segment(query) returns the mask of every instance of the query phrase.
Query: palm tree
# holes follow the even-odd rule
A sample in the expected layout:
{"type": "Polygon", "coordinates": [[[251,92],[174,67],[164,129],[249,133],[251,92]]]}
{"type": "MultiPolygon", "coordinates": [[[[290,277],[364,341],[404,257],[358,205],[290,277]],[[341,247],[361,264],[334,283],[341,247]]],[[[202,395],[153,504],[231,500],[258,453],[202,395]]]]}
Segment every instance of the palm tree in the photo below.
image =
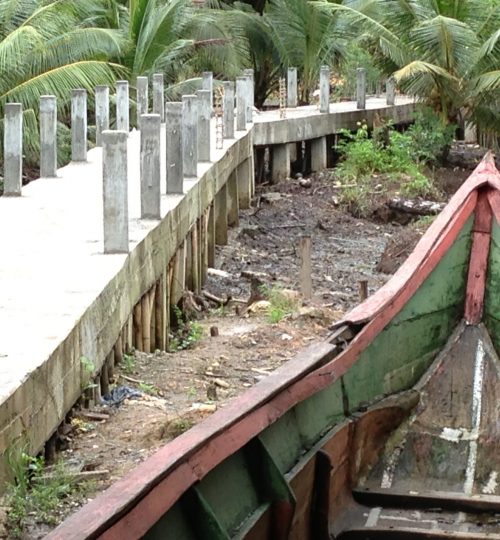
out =
{"type": "Polygon", "coordinates": [[[207,2],[202,6],[198,6],[191,0],[130,0],[128,20],[126,24],[128,36],[131,43],[130,51],[123,59],[123,63],[130,71],[130,76],[132,81],[139,75],[146,75],[156,72],[163,72],[168,82],[173,83],[189,78],[203,70],[209,70],[233,76],[240,67],[241,59],[245,54],[245,50],[240,41],[234,39],[225,23],[225,11],[220,9],[221,5],[217,1],[207,2]]]}
{"type": "Polygon", "coordinates": [[[73,88],[86,88],[90,93],[97,84],[112,83],[121,69],[118,65],[109,63],[109,59],[120,54],[123,41],[117,31],[92,26],[91,21],[103,6],[98,0],[87,0],[81,3],[70,0],[0,0],[0,116],[6,102],[19,102],[23,104],[24,116],[25,148],[28,159],[35,161],[38,154],[38,126],[37,121],[40,96],[46,94],[56,95],[63,114],[67,108],[73,88]]]}
{"type": "Polygon", "coordinates": [[[500,12],[498,0],[345,0],[341,6],[321,1],[321,9],[337,15],[342,14],[347,27],[364,33],[372,38],[373,51],[381,60],[388,73],[392,73],[405,91],[423,99],[439,114],[443,122],[461,123],[466,119],[474,121],[481,126],[500,132],[499,107],[500,77],[500,12]]]}

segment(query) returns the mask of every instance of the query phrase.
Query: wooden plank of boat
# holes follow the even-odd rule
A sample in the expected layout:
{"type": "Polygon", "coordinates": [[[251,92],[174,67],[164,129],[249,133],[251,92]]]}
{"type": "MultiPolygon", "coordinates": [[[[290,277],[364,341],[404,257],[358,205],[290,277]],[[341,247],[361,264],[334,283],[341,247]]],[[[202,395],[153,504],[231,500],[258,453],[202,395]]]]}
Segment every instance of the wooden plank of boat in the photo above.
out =
{"type": "MultiPolygon", "coordinates": [[[[351,343],[322,344],[305,353],[203,423],[174,440],[49,535],[48,539],[173,539],[178,540],[232,538],[346,538],[355,533],[357,538],[383,537],[384,531],[398,538],[432,538],[404,508],[383,508],[376,521],[369,506],[362,505],[353,498],[352,489],[369,479],[379,489],[384,472],[384,459],[377,465],[392,431],[409,415],[416,394],[422,396],[416,421],[406,422],[412,428],[403,432],[409,441],[446,441],[446,451],[459,456],[468,475],[466,495],[471,497],[498,465],[498,410],[495,403],[498,386],[497,359],[484,327],[457,325],[462,317],[472,323],[483,317],[489,329],[500,328],[500,304],[493,285],[500,270],[500,227],[498,223],[500,176],[488,155],[430,228],[406,263],[389,284],[344,319],[341,333],[353,332],[351,343]],[[497,423],[493,432],[481,424],[477,430],[476,470],[471,474],[472,441],[447,441],[438,435],[445,429],[474,431],[474,425],[461,423],[476,402],[479,385],[484,399],[484,418],[497,423]],[[481,342],[484,358],[472,372],[482,374],[482,385],[472,384],[472,397],[460,402],[457,383],[466,383],[471,374],[470,361],[481,342]],[[447,404],[457,408],[456,423],[448,423],[447,409],[429,407],[427,396],[442,397],[445,383],[449,388],[447,404]],[[414,386],[434,361],[441,367],[412,393],[397,394],[414,386]],[[461,348],[470,350],[468,361],[459,359],[461,348]],[[441,431],[431,425],[434,418],[442,420],[441,431]],[[405,519],[410,519],[412,527],[401,527],[405,519]],[[365,523],[371,513],[369,535],[365,523]]],[[[434,472],[428,463],[444,463],[432,449],[417,447],[422,455],[404,451],[393,459],[392,488],[401,490],[404,485],[404,463],[411,463],[415,471],[434,472]]],[[[434,538],[483,538],[467,514],[457,526],[433,531],[434,538]]],[[[455,486],[457,478],[431,475],[429,482],[417,475],[419,492],[455,486]]],[[[486,538],[497,538],[498,526],[492,524],[486,538]]]]}

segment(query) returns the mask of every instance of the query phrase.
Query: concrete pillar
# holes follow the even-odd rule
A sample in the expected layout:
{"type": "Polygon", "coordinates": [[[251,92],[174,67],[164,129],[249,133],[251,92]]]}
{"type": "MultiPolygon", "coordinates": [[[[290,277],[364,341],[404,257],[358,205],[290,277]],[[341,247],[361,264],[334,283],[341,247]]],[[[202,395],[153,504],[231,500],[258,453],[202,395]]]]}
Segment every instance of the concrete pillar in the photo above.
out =
{"type": "Polygon", "coordinates": [[[161,119],[159,114],[146,114],[141,117],[140,151],[141,161],[141,219],[161,219],[160,202],[161,198],[160,189],[161,178],[160,169],[160,148],[161,126],[161,119]]]}
{"type": "Polygon", "coordinates": [[[320,171],[326,169],[327,165],[327,150],[326,137],[320,137],[311,141],[311,167],[312,171],[320,171]]]}
{"type": "Polygon", "coordinates": [[[87,160],[87,93],[85,89],[76,89],[72,91],[71,110],[72,157],[72,161],[83,162],[87,160]]]}
{"type": "Polygon", "coordinates": [[[23,119],[22,104],[18,103],[7,103],[4,107],[4,196],[20,196],[22,191],[22,159],[23,137],[23,119]]]}
{"type": "Polygon", "coordinates": [[[149,84],[148,77],[140,76],[136,80],[136,100],[137,104],[136,108],[137,118],[137,128],[140,129],[140,119],[142,115],[148,114],[149,110],[149,84]]]}
{"type": "Polygon", "coordinates": [[[128,81],[116,81],[116,124],[117,130],[122,130],[128,133],[130,128],[129,123],[129,85],[128,81]]]}
{"type": "Polygon", "coordinates": [[[215,241],[217,245],[226,245],[228,241],[228,230],[227,207],[227,184],[224,184],[216,195],[214,200],[215,204],[215,241]]]}
{"type": "Polygon", "coordinates": [[[230,139],[234,138],[234,106],[235,98],[234,83],[231,81],[223,81],[224,90],[223,113],[223,137],[226,139],[230,139]]]}
{"type": "Polygon", "coordinates": [[[282,144],[278,145],[271,146],[272,156],[272,182],[275,183],[282,181],[290,177],[291,170],[290,163],[290,153],[289,144],[282,144]]]}
{"type": "Polygon", "coordinates": [[[40,177],[57,177],[57,102],[55,96],[40,96],[40,177]]]}
{"type": "Polygon", "coordinates": [[[253,110],[255,98],[254,97],[254,73],[253,69],[245,69],[243,73],[247,80],[247,85],[246,100],[247,106],[246,123],[253,123],[253,110]]]}
{"type": "Polygon", "coordinates": [[[96,146],[102,146],[102,132],[109,129],[109,86],[97,86],[95,89],[95,104],[96,126],[96,146]]]}
{"type": "Polygon", "coordinates": [[[161,72],[153,75],[153,114],[159,114],[161,119],[162,124],[165,120],[165,114],[164,91],[164,76],[161,72]]]}
{"type": "Polygon", "coordinates": [[[293,108],[297,108],[297,98],[298,95],[297,90],[297,68],[292,67],[288,69],[287,76],[287,107],[293,108]]]}
{"type": "Polygon", "coordinates": [[[197,177],[198,151],[198,137],[197,133],[198,119],[198,101],[196,95],[186,95],[182,97],[182,128],[183,150],[184,173],[185,177],[197,177]]]}
{"type": "Polygon", "coordinates": [[[357,68],[356,73],[356,91],[357,109],[366,109],[366,72],[365,68],[357,68]]]}
{"type": "Polygon", "coordinates": [[[182,123],[182,108],[183,104],[180,102],[167,102],[165,113],[166,139],[166,194],[183,194],[183,179],[184,175],[183,162],[182,123]]]}
{"type": "Polygon", "coordinates": [[[102,133],[103,147],[103,197],[104,253],[127,253],[129,249],[128,210],[128,187],[127,164],[127,131],[106,131],[102,133]]]}
{"type": "Polygon", "coordinates": [[[202,89],[204,90],[208,90],[210,93],[210,101],[211,111],[212,113],[213,107],[213,73],[211,72],[203,72],[202,75],[202,89]]]}
{"type": "Polygon", "coordinates": [[[330,70],[328,66],[321,66],[320,71],[320,113],[328,113],[330,106],[329,102],[330,100],[330,70]]]}
{"type": "Polygon", "coordinates": [[[211,134],[210,128],[211,112],[212,114],[211,94],[209,90],[197,90],[198,104],[198,160],[204,162],[210,162],[211,134]]]}
{"type": "Polygon", "coordinates": [[[227,218],[228,226],[239,226],[239,207],[238,184],[238,180],[236,171],[233,172],[228,179],[227,184],[227,198],[228,214],[227,218]]]}
{"type": "Polygon", "coordinates": [[[254,173],[253,168],[253,160],[249,158],[239,165],[236,172],[238,187],[238,200],[240,209],[246,209],[250,208],[252,194],[253,176],[254,173]]]}
{"type": "Polygon", "coordinates": [[[237,77],[236,82],[236,131],[246,131],[246,77],[237,77]]]}
{"type": "Polygon", "coordinates": [[[390,77],[386,82],[386,102],[388,106],[394,106],[395,104],[395,98],[396,86],[394,78],[390,77]]]}

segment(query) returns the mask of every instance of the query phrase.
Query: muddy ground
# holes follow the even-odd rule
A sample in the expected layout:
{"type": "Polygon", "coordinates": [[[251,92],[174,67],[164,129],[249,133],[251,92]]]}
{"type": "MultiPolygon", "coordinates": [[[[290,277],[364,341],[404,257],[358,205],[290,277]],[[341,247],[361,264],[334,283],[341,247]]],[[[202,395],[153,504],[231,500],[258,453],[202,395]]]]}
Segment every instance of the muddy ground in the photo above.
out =
{"type": "MultiPolygon", "coordinates": [[[[227,305],[220,307],[213,303],[184,334],[193,338],[191,348],[171,353],[156,352],[152,354],[136,353],[127,357],[115,373],[115,383],[141,391],[140,398],[127,400],[118,407],[95,407],[90,411],[76,411],[64,442],[66,449],[58,454],[71,470],[92,473],[95,477],[85,497],[62,500],[54,521],[60,521],[87,500],[91,499],[163,445],[265,377],[304,346],[327,335],[331,326],[359,301],[359,280],[367,280],[369,295],[383,285],[406,257],[431,221],[427,219],[405,226],[395,222],[384,223],[354,218],[338,206],[338,190],[326,171],[313,177],[309,187],[303,187],[299,179],[259,188],[251,209],[241,213],[239,226],[231,230],[228,246],[217,248],[217,268],[223,272],[209,277],[204,289],[222,299],[233,298],[227,305]],[[304,302],[293,293],[286,293],[291,300],[280,322],[270,322],[269,305],[247,311],[245,303],[250,295],[250,279],[241,277],[242,270],[258,273],[267,290],[299,290],[299,239],[305,235],[311,236],[313,299],[304,302]],[[209,330],[217,327],[218,336],[212,338],[209,330]]],[[[444,193],[452,193],[469,172],[444,170],[437,173],[444,193]]],[[[32,515],[21,538],[34,540],[43,537],[53,526],[37,522],[37,515],[32,515]]]]}

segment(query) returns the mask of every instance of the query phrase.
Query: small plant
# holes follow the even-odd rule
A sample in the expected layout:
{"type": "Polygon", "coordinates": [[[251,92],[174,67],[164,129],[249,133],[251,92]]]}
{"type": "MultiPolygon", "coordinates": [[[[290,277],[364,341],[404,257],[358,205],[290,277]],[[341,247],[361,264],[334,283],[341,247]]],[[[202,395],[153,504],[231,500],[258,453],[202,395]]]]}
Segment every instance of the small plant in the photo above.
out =
{"type": "Polygon", "coordinates": [[[179,418],[172,421],[168,428],[168,433],[174,438],[182,434],[190,429],[194,424],[192,420],[184,418],[179,418]]]}
{"type": "Polygon", "coordinates": [[[260,291],[270,303],[270,306],[267,314],[268,322],[272,324],[277,324],[287,316],[293,313],[297,308],[297,300],[284,293],[282,289],[278,287],[269,287],[263,286],[260,291]]]}
{"type": "Polygon", "coordinates": [[[124,372],[130,374],[134,372],[136,364],[136,359],[134,355],[132,354],[124,354],[123,357],[121,366],[124,372]]]}
{"type": "Polygon", "coordinates": [[[24,451],[18,452],[12,452],[7,453],[7,462],[15,480],[7,485],[6,496],[9,509],[7,525],[12,538],[19,538],[26,523],[33,518],[37,521],[52,525],[57,522],[57,515],[55,511],[63,498],[76,494],[82,497],[89,488],[87,483],[73,484],[63,464],[59,463],[47,469],[43,457],[34,457],[24,451]]]}
{"type": "Polygon", "coordinates": [[[147,383],[143,382],[139,382],[139,390],[144,393],[146,394],[153,395],[157,395],[158,393],[158,389],[152,384],[147,383]]]}
{"type": "Polygon", "coordinates": [[[203,334],[203,328],[197,321],[186,321],[184,315],[178,306],[174,306],[173,311],[176,319],[177,329],[170,342],[170,351],[178,351],[191,348],[194,344],[202,338],[203,334]]]}
{"type": "Polygon", "coordinates": [[[195,387],[193,386],[187,390],[187,395],[189,398],[193,398],[197,395],[197,391],[195,387]]]}
{"type": "Polygon", "coordinates": [[[82,391],[84,391],[95,387],[97,385],[93,383],[92,384],[91,380],[95,372],[95,364],[89,358],[85,356],[80,356],[80,362],[82,371],[81,382],[81,387],[82,391]]]}

